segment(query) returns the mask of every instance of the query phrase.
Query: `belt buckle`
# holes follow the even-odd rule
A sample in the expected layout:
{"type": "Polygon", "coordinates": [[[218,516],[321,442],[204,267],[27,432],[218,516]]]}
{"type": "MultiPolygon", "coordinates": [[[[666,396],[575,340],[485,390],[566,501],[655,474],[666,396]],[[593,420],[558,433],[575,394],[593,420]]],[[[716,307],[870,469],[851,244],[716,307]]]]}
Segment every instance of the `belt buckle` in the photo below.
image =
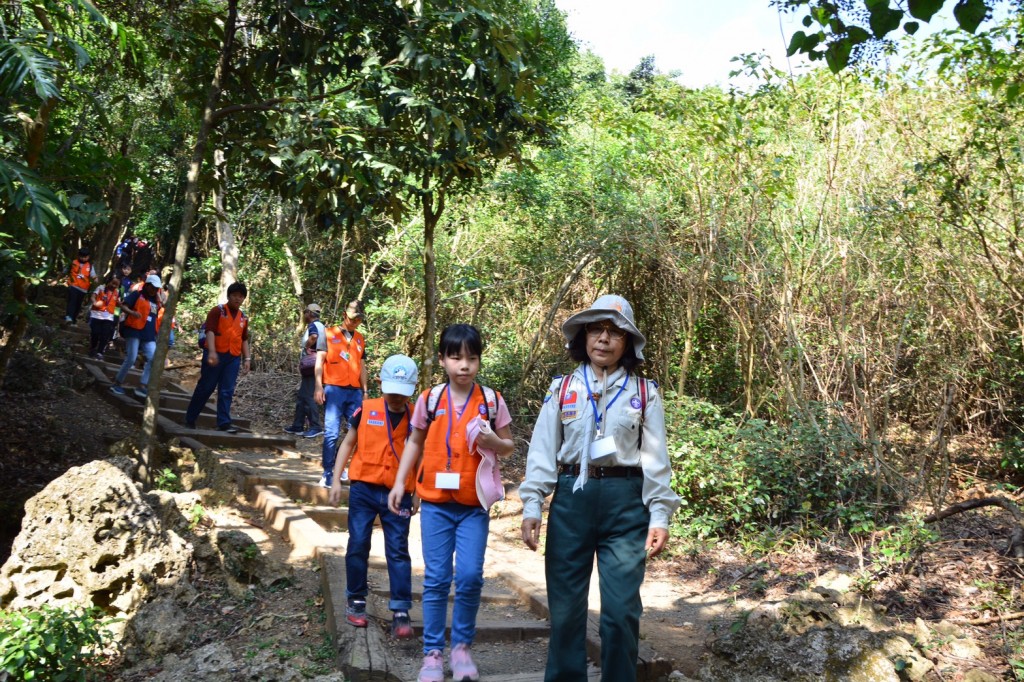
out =
{"type": "Polygon", "coordinates": [[[590,466],[590,477],[597,479],[604,479],[604,471],[602,467],[590,466]]]}

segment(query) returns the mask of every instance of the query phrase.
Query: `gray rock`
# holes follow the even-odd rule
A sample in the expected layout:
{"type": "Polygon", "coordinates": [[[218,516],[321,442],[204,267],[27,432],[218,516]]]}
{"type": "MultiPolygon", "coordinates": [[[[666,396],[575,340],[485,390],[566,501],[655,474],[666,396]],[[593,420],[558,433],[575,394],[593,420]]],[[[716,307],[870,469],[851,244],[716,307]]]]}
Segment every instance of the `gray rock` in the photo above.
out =
{"type": "Polygon", "coordinates": [[[131,622],[138,650],[137,657],[157,657],[166,653],[180,651],[187,640],[188,629],[181,626],[186,620],[184,612],[171,600],[163,599],[150,602],[142,605],[131,622]]]}
{"type": "Polygon", "coordinates": [[[221,530],[216,533],[216,546],[224,572],[229,576],[245,584],[258,584],[265,587],[280,583],[293,581],[295,571],[288,565],[265,556],[254,541],[242,531],[234,530],[221,530]]]}
{"type": "MultiPolygon", "coordinates": [[[[67,471],[26,503],[22,530],[14,542],[10,557],[0,570],[0,608],[36,607],[42,604],[95,607],[105,615],[122,619],[111,628],[118,639],[132,634],[126,626],[143,604],[159,598],[187,598],[192,591],[188,568],[192,549],[178,534],[164,529],[152,508],[123,469],[132,467],[130,459],[120,458],[113,461],[96,461],[67,471]]],[[[123,641],[130,648],[134,643],[123,641]]]]}

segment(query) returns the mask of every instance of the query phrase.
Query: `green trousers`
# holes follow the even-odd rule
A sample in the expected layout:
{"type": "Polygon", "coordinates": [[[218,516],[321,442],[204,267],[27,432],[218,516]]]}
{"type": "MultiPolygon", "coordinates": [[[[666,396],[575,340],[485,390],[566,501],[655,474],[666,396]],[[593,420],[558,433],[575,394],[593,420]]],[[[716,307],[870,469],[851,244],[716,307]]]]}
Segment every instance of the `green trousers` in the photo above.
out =
{"type": "Polygon", "coordinates": [[[606,682],[635,682],[640,620],[642,606],[639,589],[644,579],[649,513],[642,501],[642,477],[592,479],[578,492],[571,491],[576,476],[560,475],[551,503],[548,520],[545,566],[551,630],[545,682],[585,682],[587,678],[586,640],[589,586],[596,552],[601,596],[600,632],[601,644],[601,681],[606,682]]]}

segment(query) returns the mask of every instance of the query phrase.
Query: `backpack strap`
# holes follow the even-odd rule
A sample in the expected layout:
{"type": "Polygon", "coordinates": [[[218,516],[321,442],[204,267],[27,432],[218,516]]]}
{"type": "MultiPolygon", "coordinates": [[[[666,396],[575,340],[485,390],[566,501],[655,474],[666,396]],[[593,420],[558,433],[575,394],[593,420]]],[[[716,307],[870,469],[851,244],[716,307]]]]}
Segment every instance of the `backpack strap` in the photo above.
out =
{"type": "Polygon", "coordinates": [[[493,389],[481,384],[481,388],[484,396],[485,403],[487,407],[490,426],[493,432],[496,428],[496,418],[498,402],[500,395],[493,389]]]}
{"type": "Polygon", "coordinates": [[[559,391],[558,409],[560,414],[564,405],[565,395],[566,397],[572,378],[572,374],[571,373],[561,377],[561,383],[559,391]]]}
{"type": "Polygon", "coordinates": [[[436,416],[436,412],[441,393],[442,393],[448,384],[446,383],[434,386],[430,389],[427,398],[427,409],[426,420],[428,429],[436,416]]]}
{"type": "MultiPolygon", "coordinates": [[[[447,381],[446,383],[437,385],[431,388],[427,400],[427,427],[433,422],[436,416],[436,412],[441,394],[448,385],[447,381]]],[[[486,386],[480,385],[487,408],[490,425],[493,431],[495,428],[495,423],[499,394],[491,388],[486,386]]]]}

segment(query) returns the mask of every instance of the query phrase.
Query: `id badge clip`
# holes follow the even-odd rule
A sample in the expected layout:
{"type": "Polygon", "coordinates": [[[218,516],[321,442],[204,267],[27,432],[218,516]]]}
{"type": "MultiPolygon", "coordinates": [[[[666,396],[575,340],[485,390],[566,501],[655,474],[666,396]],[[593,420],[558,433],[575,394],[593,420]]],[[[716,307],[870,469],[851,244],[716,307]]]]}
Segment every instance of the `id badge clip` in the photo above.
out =
{"type": "Polygon", "coordinates": [[[591,443],[589,450],[589,459],[591,464],[595,466],[607,466],[611,462],[616,451],[616,446],[614,438],[609,436],[599,438],[591,443]]]}
{"type": "Polygon", "coordinates": [[[460,486],[460,474],[455,472],[437,472],[435,480],[435,488],[443,490],[458,490],[460,486]]]}

